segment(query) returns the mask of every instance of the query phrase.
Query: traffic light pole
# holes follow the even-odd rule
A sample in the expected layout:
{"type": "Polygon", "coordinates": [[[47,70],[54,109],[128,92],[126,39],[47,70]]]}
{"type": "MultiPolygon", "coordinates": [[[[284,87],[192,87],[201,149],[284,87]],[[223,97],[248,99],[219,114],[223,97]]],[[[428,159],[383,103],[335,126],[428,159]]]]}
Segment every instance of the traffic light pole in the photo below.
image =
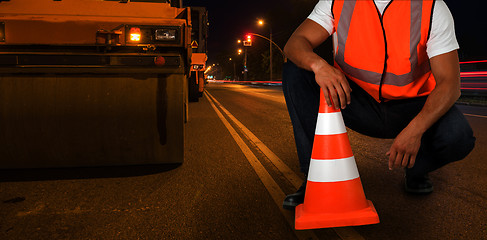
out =
{"type": "Polygon", "coordinates": [[[270,27],[270,39],[269,43],[270,47],[270,80],[271,82],[273,78],[273,74],[272,59],[272,41],[273,43],[272,38],[272,30],[270,27]]]}
{"type": "MultiPolygon", "coordinates": [[[[287,62],[287,58],[286,58],[284,53],[282,49],[273,41],[272,40],[272,34],[271,32],[270,38],[268,38],[259,34],[253,33],[247,33],[251,35],[252,35],[265,39],[271,43],[271,47],[272,45],[272,44],[277,47],[280,52],[281,52],[283,59],[284,62],[287,62]]],[[[272,51],[272,48],[269,49],[272,51]]],[[[272,57],[272,54],[271,55],[272,57]]]]}
{"type": "Polygon", "coordinates": [[[244,47],[244,80],[246,81],[248,80],[247,75],[248,71],[247,66],[247,47],[244,47]]]}

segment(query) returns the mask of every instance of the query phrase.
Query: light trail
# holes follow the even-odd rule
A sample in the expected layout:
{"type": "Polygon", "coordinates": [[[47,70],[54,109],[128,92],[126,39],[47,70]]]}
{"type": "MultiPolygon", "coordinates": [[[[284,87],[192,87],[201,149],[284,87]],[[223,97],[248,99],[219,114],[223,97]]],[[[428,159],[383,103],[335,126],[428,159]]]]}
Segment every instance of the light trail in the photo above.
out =
{"type": "Polygon", "coordinates": [[[475,71],[471,72],[461,72],[460,75],[462,77],[487,77],[487,71],[475,71]]]}
{"type": "Polygon", "coordinates": [[[487,62],[487,60],[479,60],[477,61],[468,61],[460,62],[460,64],[464,64],[477,63],[482,63],[487,62]]]}

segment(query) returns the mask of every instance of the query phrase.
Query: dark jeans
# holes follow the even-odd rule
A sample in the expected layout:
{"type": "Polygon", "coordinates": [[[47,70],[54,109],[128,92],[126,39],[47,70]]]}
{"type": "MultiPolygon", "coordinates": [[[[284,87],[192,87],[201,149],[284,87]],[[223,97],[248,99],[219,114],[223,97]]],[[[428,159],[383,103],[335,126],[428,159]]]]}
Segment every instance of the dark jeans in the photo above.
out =
{"type": "MultiPolygon", "coordinates": [[[[395,138],[422,109],[427,97],[421,97],[403,100],[396,100],[379,103],[353,82],[349,81],[352,89],[351,96],[351,104],[342,110],[345,125],[355,131],[368,136],[379,138],[395,138]]],[[[314,74],[298,67],[289,61],[283,67],[283,90],[294,131],[295,140],[302,173],[308,173],[319,105],[320,88],[315,81],[314,74]]],[[[409,175],[421,175],[437,169],[449,163],[463,159],[470,153],[474,146],[475,140],[471,127],[457,107],[453,106],[450,110],[433,125],[423,136],[420,149],[418,153],[414,167],[407,170],[409,175]]]]}

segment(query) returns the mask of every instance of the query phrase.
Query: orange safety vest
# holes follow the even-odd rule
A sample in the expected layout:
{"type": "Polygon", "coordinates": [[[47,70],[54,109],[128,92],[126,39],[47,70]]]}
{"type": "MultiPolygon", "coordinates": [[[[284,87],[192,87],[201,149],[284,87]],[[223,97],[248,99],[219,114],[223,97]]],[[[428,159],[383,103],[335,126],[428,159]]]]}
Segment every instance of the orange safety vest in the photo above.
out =
{"type": "Polygon", "coordinates": [[[338,46],[335,55],[335,66],[343,71],[348,78],[355,82],[379,102],[396,99],[404,99],[428,95],[435,88],[436,83],[430,68],[429,59],[426,52],[426,43],[429,37],[430,25],[435,0],[392,0],[381,15],[373,0],[334,0],[332,7],[332,12],[335,18],[334,25],[337,35],[338,46]]]}

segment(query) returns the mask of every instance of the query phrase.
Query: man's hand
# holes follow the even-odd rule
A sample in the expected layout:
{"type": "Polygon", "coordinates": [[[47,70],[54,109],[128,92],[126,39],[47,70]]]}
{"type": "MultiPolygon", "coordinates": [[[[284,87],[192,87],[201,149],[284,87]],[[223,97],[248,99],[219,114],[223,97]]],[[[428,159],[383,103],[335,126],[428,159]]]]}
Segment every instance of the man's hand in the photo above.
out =
{"type": "Polygon", "coordinates": [[[320,61],[319,63],[311,66],[312,69],[315,74],[315,78],[318,85],[322,88],[326,101],[331,108],[332,102],[337,109],[341,107],[343,109],[351,102],[350,95],[351,89],[347,79],[343,73],[339,70],[327,64],[326,62],[320,61]],[[331,98],[332,101],[330,101],[330,96],[331,98]]]}
{"type": "Polygon", "coordinates": [[[394,168],[406,168],[404,167],[412,168],[415,162],[417,153],[418,153],[421,143],[422,133],[409,126],[408,126],[397,136],[392,145],[390,149],[386,154],[389,158],[389,169],[391,170],[394,168]]]}
{"type": "Polygon", "coordinates": [[[436,81],[436,87],[427,98],[426,102],[422,110],[396,138],[387,155],[389,156],[389,168],[400,167],[413,167],[416,160],[416,156],[419,150],[423,133],[428,129],[442,116],[451,108],[460,95],[460,73],[457,50],[436,56],[430,59],[431,69],[436,81]]]}
{"type": "Polygon", "coordinates": [[[332,100],[336,108],[345,108],[350,102],[350,94],[351,90],[347,80],[342,72],[330,65],[322,58],[312,51],[313,49],[323,43],[330,35],[322,26],[310,19],[306,19],[296,30],[286,44],[284,48],[284,52],[288,58],[301,68],[314,72],[317,84],[322,88],[326,100],[329,106],[331,106],[331,100],[332,100]]]}

